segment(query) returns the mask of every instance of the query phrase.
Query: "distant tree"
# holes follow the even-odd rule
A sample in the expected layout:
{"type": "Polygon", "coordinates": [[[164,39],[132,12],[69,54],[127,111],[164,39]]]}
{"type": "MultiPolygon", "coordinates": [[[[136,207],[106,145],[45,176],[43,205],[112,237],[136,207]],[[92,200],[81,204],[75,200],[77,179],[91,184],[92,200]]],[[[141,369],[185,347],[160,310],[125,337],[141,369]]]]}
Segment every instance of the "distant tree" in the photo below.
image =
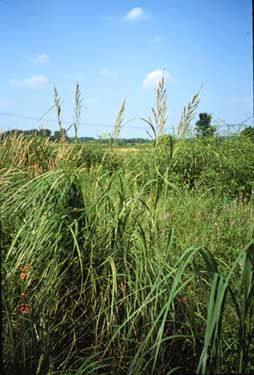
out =
{"type": "Polygon", "coordinates": [[[214,136],[216,129],[215,127],[211,125],[212,115],[207,113],[200,113],[199,115],[199,119],[196,123],[195,126],[197,134],[198,137],[201,138],[210,137],[214,136]]]}
{"type": "Polygon", "coordinates": [[[62,129],[58,131],[55,131],[53,136],[52,137],[53,140],[57,142],[59,142],[63,140],[63,139],[68,142],[68,139],[66,130],[64,128],[60,128],[62,129]]]}
{"type": "Polygon", "coordinates": [[[247,127],[243,130],[241,131],[240,136],[246,138],[247,138],[252,141],[254,142],[254,127],[248,126],[250,127],[247,127]]]}
{"type": "Polygon", "coordinates": [[[104,133],[99,134],[99,143],[108,144],[110,144],[111,140],[111,134],[106,132],[102,132],[104,133]]]}
{"type": "MultiPolygon", "coordinates": [[[[84,142],[88,142],[95,141],[97,140],[93,137],[82,137],[84,136],[78,138],[79,142],[83,143],[84,142]]],[[[72,138],[72,141],[75,141],[75,138],[72,138]]]]}
{"type": "Polygon", "coordinates": [[[47,129],[43,129],[39,130],[39,135],[41,135],[48,138],[51,136],[51,130],[47,129]]]}

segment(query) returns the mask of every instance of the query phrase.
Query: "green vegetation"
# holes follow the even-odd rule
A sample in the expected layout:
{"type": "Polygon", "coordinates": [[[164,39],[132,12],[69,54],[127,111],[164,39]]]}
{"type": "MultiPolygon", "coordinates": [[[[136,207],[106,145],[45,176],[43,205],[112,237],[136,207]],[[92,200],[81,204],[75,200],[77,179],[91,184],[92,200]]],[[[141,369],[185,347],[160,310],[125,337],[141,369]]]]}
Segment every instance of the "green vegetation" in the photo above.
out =
{"type": "Polygon", "coordinates": [[[199,115],[199,119],[196,123],[195,127],[196,127],[197,136],[200,138],[200,137],[204,138],[206,137],[210,137],[214,136],[216,129],[215,127],[211,125],[212,115],[211,115],[207,113],[200,113],[199,115]]]}
{"type": "MultiPolygon", "coordinates": [[[[51,141],[60,142],[60,134],[59,129],[53,132],[49,129],[37,129],[23,130],[13,129],[0,133],[0,141],[10,136],[24,135],[27,137],[32,137],[35,135],[41,137],[48,137],[51,141]]],[[[110,139],[110,134],[106,133],[99,136],[99,139],[95,138],[96,137],[82,136],[78,137],[78,143],[89,143],[93,142],[101,144],[110,144],[111,140],[110,139]]],[[[144,144],[151,143],[151,140],[144,138],[118,138],[117,144],[122,145],[144,144]]],[[[65,141],[69,143],[75,143],[76,141],[75,137],[71,137],[65,134],[65,141]]]]}
{"type": "MultiPolygon", "coordinates": [[[[233,373],[252,374],[254,370],[254,170],[254,143],[245,136],[222,140],[210,138],[185,140],[183,136],[197,103],[197,97],[183,114],[178,139],[166,135],[153,125],[157,141],[127,151],[114,145],[55,143],[46,136],[15,134],[3,139],[0,148],[0,244],[2,252],[3,363],[6,374],[76,375],[125,374],[228,374],[233,373]]],[[[117,124],[122,125],[122,116],[117,124]]],[[[158,124],[164,124],[162,118],[158,124]]]]}
{"type": "Polygon", "coordinates": [[[245,137],[253,141],[251,142],[254,142],[254,128],[252,127],[247,127],[242,131],[241,131],[240,135],[243,137],[245,137]]]}

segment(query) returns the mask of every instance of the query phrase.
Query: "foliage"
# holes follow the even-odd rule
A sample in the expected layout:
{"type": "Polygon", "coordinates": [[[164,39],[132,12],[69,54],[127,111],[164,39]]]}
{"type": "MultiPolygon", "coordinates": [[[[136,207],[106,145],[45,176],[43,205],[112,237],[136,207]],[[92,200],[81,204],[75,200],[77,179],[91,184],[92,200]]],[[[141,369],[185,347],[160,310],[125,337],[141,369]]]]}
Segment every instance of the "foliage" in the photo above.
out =
{"type": "MultiPolygon", "coordinates": [[[[49,138],[54,141],[59,142],[60,140],[60,134],[58,130],[53,132],[49,129],[44,128],[40,129],[20,130],[16,129],[10,130],[0,133],[0,141],[14,135],[23,135],[29,137],[36,135],[38,137],[44,137],[49,138]]],[[[104,133],[99,136],[99,140],[93,137],[81,136],[77,138],[78,143],[85,143],[89,142],[95,144],[95,143],[100,144],[110,144],[110,133],[104,133]]],[[[118,138],[117,144],[122,145],[126,145],[141,144],[141,145],[152,142],[149,139],[143,138],[118,138]]],[[[76,143],[76,138],[69,136],[65,132],[65,142],[76,143]]]]}
{"type": "MultiPolygon", "coordinates": [[[[123,373],[166,374],[174,369],[174,373],[220,373],[241,372],[252,373],[253,335],[253,233],[253,202],[250,206],[206,194],[171,185],[168,169],[157,169],[163,157],[158,148],[148,148],[146,158],[152,150],[157,157],[152,178],[148,176],[140,185],[138,172],[126,161],[126,168],[111,172],[100,163],[92,161],[90,167],[73,165],[71,156],[47,172],[33,178],[17,167],[3,170],[0,186],[1,224],[1,241],[3,261],[4,343],[4,364],[6,373],[71,374],[106,373],[119,374],[123,373]],[[155,189],[147,189],[154,179],[158,182],[155,189]]],[[[76,146],[77,155],[84,147],[76,146]]],[[[142,151],[135,156],[140,157],[142,151]]]]}
{"type": "Polygon", "coordinates": [[[252,193],[254,178],[254,160],[252,156],[254,151],[253,144],[247,140],[244,140],[239,137],[237,138],[222,140],[215,139],[205,142],[202,140],[190,140],[183,143],[176,150],[174,155],[173,166],[174,172],[180,176],[180,180],[191,188],[197,187],[210,190],[224,195],[225,194],[234,197],[242,194],[246,196],[252,193]]]}
{"type": "Polygon", "coordinates": [[[245,138],[249,139],[250,141],[254,142],[254,128],[252,127],[246,127],[245,129],[241,131],[240,135],[245,138]]]}
{"type": "Polygon", "coordinates": [[[196,128],[197,136],[200,138],[210,137],[214,136],[216,129],[215,127],[211,125],[212,115],[205,112],[199,114],[199,119],[196,123],[195,128],[196,128]]]}
{"type": "MultiPolygon", "coordinates": [[[[254,176],[254,143],[245,137],[183,139],[199,101],[197,94],[183,112],[177,140],[154,127],[155,144],[145,144],[133,147],[124,147],[93,142],[80,144],[76,135],[75,143],[68,142],[61,136],[58,144],[44,134],[13,133],[2,139],[0,147],[0,242],[2,261],[2,294],[3,368],[6,374],[66,375],[137,374],[217,374],[240,373],[251,375],[254,371],[254,216],[253,182],[254,176]]],[[[59,133],[63,135],[60,100],[56,91],[55,99],[60,125],[59,133]]],[[[160,124],[166,124],[163,110],[160,124]]],[[[122,125],[121,111],[118,124],[122,125]]],[[[77,112],[76,126],[80,122],[77,112]]]]}

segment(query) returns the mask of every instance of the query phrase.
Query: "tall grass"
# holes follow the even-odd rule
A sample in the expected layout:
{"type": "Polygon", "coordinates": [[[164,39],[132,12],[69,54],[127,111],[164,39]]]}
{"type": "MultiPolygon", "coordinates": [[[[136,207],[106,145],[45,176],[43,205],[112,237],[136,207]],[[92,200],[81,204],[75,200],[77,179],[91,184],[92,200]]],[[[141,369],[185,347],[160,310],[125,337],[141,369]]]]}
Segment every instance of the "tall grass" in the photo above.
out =
{"type": "MultiPolygon", "coordinates": [[[[131,155],[120,155],[114,150],[96,149],[94,145],[87,147],[81,145],[54,144],[50,139],[34,137],[14,136],[4,140],[0,146],[0,241],[2,260],[3,366],[6,374],[66,375],[109,374],[218,374],[239,373],[250,374],[254,372],[254,210],[252,193],[243,201],[238,188],[242,186],[249,188],[253,176],[250,144],[236,151],[231,140],[221,144],[193,142],[182,140],[199,99],[196,95],[183,115],[178,140],[174,152],[166,153],[162,135],[165,124],[166,108],[163,103],[166,95],[162,82],[159,91],[157,118],[159,127],[154,129],[156,147],[143,148],[131,155]],[[241,149],[244,156],[234,157],[241,149]],[[224,158],[227,149],[230,161],[224,158]],[[191,150],[192,160],[188,159],[191,150]]],[[[118,131],[121,127],[125,102],[118,113],[118,131]]],[[[56,92],[55,98],[61,127],[61,111],[60,100],[56,92]]],[[[76,90],[76,101],[80,103],[80,93],[76,90]]],[[[76,125],[78,130],[79,115],[77,111],[76,125]]]]}
{"type": "Polygon", "coordinates": [[[121,105],[119,111],[115,120],[112,136],[114,142],[117,143],[121,130],[123,126],[124,112],[125,112],[126,100],[124,100],[121,105]]]}
{"type": "Polygon", "coordinates": [[[193,119],[199,104],[200,100],[200,93],[201,87],[200,90],[193,96],[191,100],[188,104],[186,108],[185,106],[178,126],[178,137],[181,139],[185,136],[190,124],[193,119]]]}
{"type": "Polygon", "coordinates": [[[251,362],[253,322],[253,241],[240,251],[235,261],[223,266],[223,272],[219,271],[220,263],[207,249],[195,246],[179,251],[171,224],[164,220],[163,202],[175,193],[162,190],[155,194],[144,189],[137,189],[137,181],[133,172],[120,172],[110,175],[99,166],[91,169],[80,168],[70,171],[58,168],[31,179],[28,175],[17,169],[9,170],[2,175],[0,190],[1,216],[1,238],[3,250],[4,354],[6,371],[10,373],[66,373],[71,372],[79,374],[122,373],[166,374],[171,373],[219,373],[231,370],[251,373],[251,362]],[[28,305],[29,313],[20,313],[21,303],[28,305]],[[25,265],[29,268],[27,278],[21,277],[25,265]]]}
{"type": "Polygon", "coordinates": [[[167,121],[167,91],[165,86],[165,82],[164,75],[159,81],[156,93],[156,104],[155,108],[152,108],[152,116],[149,116],[148,119],[142,118],[140,119],[146,122],[149,126],[152,132],[152,134],[150,134],[147,130],[147,133],[152,140],[153,138],[155,146],[157,145],[160,138],[165,134],[167,121]]]}

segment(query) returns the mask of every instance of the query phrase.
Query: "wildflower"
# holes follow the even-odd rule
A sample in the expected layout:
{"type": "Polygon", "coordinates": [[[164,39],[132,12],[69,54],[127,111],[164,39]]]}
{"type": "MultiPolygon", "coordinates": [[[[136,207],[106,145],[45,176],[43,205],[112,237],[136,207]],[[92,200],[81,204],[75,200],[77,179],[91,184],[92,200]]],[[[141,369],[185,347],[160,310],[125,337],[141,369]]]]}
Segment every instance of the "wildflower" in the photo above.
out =
{"type": "Polygon", "coordinates": [[[29,275],[30,274],[22,272],[20,275],[20,279],[23,280],[27,280],[29,275]]]}
{"type": "Polygon", "coordinates": [[[25,303],[21,303],[18,307],[18,312],[22,314],[23,315],[30,313],[31,310],[29,305],[25,303]]]}
{"type": "Polygon", "coordinates": [[[20,276],[21,280],[27,280],[29,276],[29,267],[30,269],[29,265],[25,265],[21,267],[21,271],[20,276]]]}
{"type": "Polygon", "coordinates": [[[28,273],[29,271],[29,265],[25,265],[21,267],[21,272],[24,273],[28,273]]]}

